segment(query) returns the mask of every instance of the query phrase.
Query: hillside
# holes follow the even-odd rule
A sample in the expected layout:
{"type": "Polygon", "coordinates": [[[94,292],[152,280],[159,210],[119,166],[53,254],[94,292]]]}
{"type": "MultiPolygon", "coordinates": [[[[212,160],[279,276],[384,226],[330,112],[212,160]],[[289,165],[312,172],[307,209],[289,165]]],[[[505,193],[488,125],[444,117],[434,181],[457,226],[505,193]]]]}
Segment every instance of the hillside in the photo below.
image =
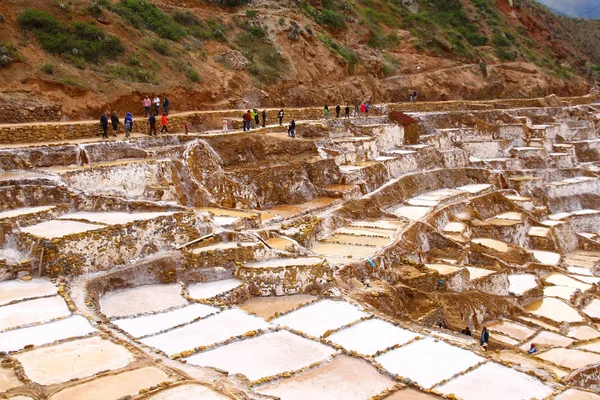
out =
{"type": "Polygon", "coordinates": [[[596,0],[538,0],[541,3],[547,6],[558,13],[572,17],[592,19],[600,19],[600,3],[596,0]]]}
{"type": "Polygon", "coordinates": [[[422,100],[478,99],[583,94],[589,90],[588,80],[595,78],[594,66],[600,64],[598,49],[600,26],[556,16],[540,5],[531,1],[435,0],[365,0],[255,1],[233,0],[102,0],[94,1],[74,0],[67,3],[21,0],[2,10],[0,29],[0,61],[3,77],[0,86],[0,107],[15,112],[5,112],[0,122],[56,118],[56,114],[35,111],[61,106],[64,119],[95,117],[104,109],[131,110],[138,114],[143,95],[168,94],[174,111],[208,108],[245,108],[251,106],[301,106],[360,101],[404,101],[409,89],[417,88],[422,100]],[[24,96],[30,113],[18,116],[24,96]]]}

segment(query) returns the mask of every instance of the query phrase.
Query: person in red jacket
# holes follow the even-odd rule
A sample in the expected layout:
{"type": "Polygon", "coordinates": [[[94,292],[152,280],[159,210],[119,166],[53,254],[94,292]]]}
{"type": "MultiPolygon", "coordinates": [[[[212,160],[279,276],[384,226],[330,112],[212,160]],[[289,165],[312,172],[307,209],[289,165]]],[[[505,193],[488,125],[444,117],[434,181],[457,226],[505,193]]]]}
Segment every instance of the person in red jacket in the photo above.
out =
{"type": "Polygon", "coordinates": [[[366,106],[365,102],[364,104],[363,102],[360,107],[360,110],[361,116],[365,116],[367,111],[366,106]]]}
{"type": "Polygon", "coordinates": [[[248,131],[251,129],[252,115],[251,111],[249,110],[248,110],[244,118],[244,131],[248,131]]]}
{"type": "Polygon", "coordinates": [[[161,123],[162,129],[161,127],[160,133],[164,132],[163,131],[168,134],[167,119],[166,113],[163,113],[161,119],[161,123]]]}

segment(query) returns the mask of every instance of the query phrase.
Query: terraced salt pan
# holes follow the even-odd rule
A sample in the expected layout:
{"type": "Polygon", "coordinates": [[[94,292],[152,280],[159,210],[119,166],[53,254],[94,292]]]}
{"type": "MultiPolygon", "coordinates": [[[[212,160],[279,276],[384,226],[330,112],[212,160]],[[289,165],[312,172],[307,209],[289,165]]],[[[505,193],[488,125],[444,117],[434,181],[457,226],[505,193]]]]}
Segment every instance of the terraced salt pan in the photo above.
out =
{"type": "Polygon", "coordinates": [[[576,389],[568,389],[555,397],[555,400],[600,400],[600,395],[585,391],[576,389]]]}
{"type": "Polygon", "coordinates": [[[289,371],[297,370],[317,362],[325,360],[335,354],[335,349],[283,330],[228,344],[215,349],[196,354],[186,359],[189,364],[207,367],[215,367],[232,373],[241,373],[253,381],[266,377],[289,371]]]}
{"type": "Polygon", "coordinates": [[[511,321],[503,320],[486,327],[491,331],[501,333],[518,340],[524,340],[533,335],[536,331],[524,325],[513,322],[511,321]]]}
{"type": "Polygon", "coordinates": [[[27,345],[39,346],[60,340],[77,337],[86,336],[94,331],[88,320],[81,316],[77,315],[65,319],[27,328],[12,330],[0,333],[0,351],[8,352],[22,349],[27,345]]]}
{"type": "Polygon", "coordinates": [[[587,315],[592,318],[596,319],[600,319],[600,300],[598,299],[594,299],[581,311],[587,315]]]}
{"type": "Polygon", "coordinates": [[[440,397],[432,395],[413,389],[404,389],[394,393],[390,396],[385,398],[385,400],[440,400],[440,397]]]}
{"type": "Polygon", "coordinates": [[[284,316],[274,319],[272,323],[283,326],[287,326],[291,328],[319,338],[326,332],[351,323],[367,316],[367,314],[359,310],[354,306],[346,302],[341,302],[329,300],[323,300],[316,303],[311,304],[284,316]]]}
{"type": "Polygon", "coordinates": [[[317,257],[301,257],[299,258],[274,259],[252,263],[245,264],[246,267],[253,268],[272,268],[294,266],[305,266],[316,265],[322,263],[324,259],[317,257]]]}
{"type": "Polygon", "coordinates": [[[572,278],[568,276],[558,273],[553,273],[544,278],[545,282],[558,286],[565,286],[581,290],[583,292],[588,290],[592,287],[591,285],[572,278]]]}
{"type": "Polygon", "coordinates": [[[154,367],[147,367],[118,374],[101,377],[85,383],[64,389],[55,394],[50,396],[50,400],[71,400],[75,399],[96,400],[119,399],[126,396],[134,396],[138,394],[140,390],[155,386],[162,382],[170,380],[167,374],[158,368],[154,367]]]}
{"type": "Polygon", "coordinates": [[[541,347],[566,347],[572,344],[574,340],[559,334],[552,332],[545,331],[541,331],[532,338],[530,339],[519,348],[524,351],[528,351],[531,343],[535,343],[538,347],[538,349],[541,347]]]}
{"type": "Polygon", "coordinates": [[[576,310],[559,299],[553,298],[544,298],[544,299],[535,301],[524,307],[529,312],[537,316],[545,317],[557,322],[581,322],[583,319],[576,310]]]}
{"type": "Polygon", "coordinates": [[[471,371],[458,377],[437,388],[436,389],[447,395],[452,393],[464,400],[481,400],[532,399],[530,398],[542,399],[552,394],[553,390],[534,377],[516,371],[493,362],[489,362],[471,371]]]}
{"type": "Polygon", "coordinates": [[[597,353],[600,353],[600,342],[591,342],[593,343],[589,343],[582,345],[576,347],[579,349],[590,351],[597,353]]]}
{"type": "Polygon", "coordinates": [[[367,355],[373,355],[377,352],[395,345],[400,345],[405,344],[419,335],[413,332],[398,327],[392,324],[379,319],[371,319],[359,323],[350,327],[337,332],[326,338],[350,351],[354,351],[360,354],[367,355]]]}
{"type": "Polygon", "coordinates": [[[315,253],[324,256],[329,262],[331,257],[345,257],[349,259],[347,262],[369,258],[376,254],[379,249],[374,247],[364,246],[355,246],[351,245],[322,242],[317,242],[311,250],[315,253]]]}
{"type": "Polygon", "coordinates": [[[57,293],[57,287],[50,281],[46,279],[36,278],[29,281],[11,280],[0,282],[0,306],[7,304],[13,301],[53,295],[57,293]]]}
{"type": "Polygon", "coordinates": [[[496,271],[473,267],[466,267],[469,272],[470,278],[471,281],[491,275],[496,273],[496,271]]]}
{"type": "Polygon", "coordinates": [[[405,226],[405,224],[403,221],[383,220],[378,220],[374,221],[359,221],[351,223],[351,226],[355,227],[366,228],[373,228],[387,230],[391,230],[395,231],[405,226]]]}
{"type": "Polygon", "coordinates": [[[272,247],[278,250],[283,251],[284,251],[289,247],[294,245],[293,241],[289,239],[278,237],[274,237],[276,238],[271,238],[266,240],[267,243],[272,247]]]}
{"type": "Polygon", "coordinates": [[[556,367],[551,364],[542,361],[535,357],[531,357],[530,355],[526,354],[519,354],[512,351],[507,350],[503,350],[493,356],[494,359],[508,362],[519,365],[525,368],[530,369],[544,369],[555,373],[557,377],[561,378],[568,375],[571,372],[566,369],[556,367]]]}
{"type": "Polygon", "coordinates": [[[317,299],[317,297],[306,294],[297,294],[297,295],[266,297],[255,297],[248,300],[239,306],[243,309],[258,315],[263,318],[269,318],[275,316],[276,313],[283,313],[317,299]]]}
{"type": "Polygon", "coordinates": [[[546,251],[535,250],[531,250],[532,253],[535,259],[539,262],[543,264],[550,265],[558,265],[560,261],[561,257],[561,255],[557,253],[546,251]]]}
{"type": "Polygon", "coordinates": [[[508,252],[509,248],[507,244],[504,242],[498,240],[487,238],[478,238],[476,239],[472,239],[472,242],[495,250],[499,252],[508,252]]]}
{"type": "Polygon", "coordinates": [[[33,214],[53,209],[57,206],[39,206],[37,207],[27,207],[9,210],[0,212],[0,220],[7,218],[12,218],[24,215],[33,214]]]}
{"type": "Polygon", "coordinates": [[[432,207],[414,206],[401,206],[392,211],[395,216],[406,218],[412,221],[416,221],[422,219],[428,212],[432,210],[432,207]]]}
{"type": "Polygon", "coordinates": [[[440,382],[485,360],[485,359],[459,347],[452,346],[442,341],[436,341],[430,338],[426,338],[414,342],[406,346],[393,350],[374,359],[391,373],[410,378],[426,388],[430,388],[440,382]]]}
{"type": "Polygon", "coordinates": [[[52,346],[34,349],[15,356],[22,365],[27,376],[33,381],[43,385],[49,385],[68,381],[75,378],[82,378],[91,376],[101,371],[122,368],[134,360],[133,355],[123,347],[97,337],[91,337],[67,342],[52,346]]]}
{"type": "Polygon", "coordinates": [[[30,300],[0,307],[0,331],[23,325],[38,323],[51,320],[57,318],[69,316],[71,314],[62,297],[58,296],[49,297],[30,300]]]}
{"type": "Polygon", "coordinates": [[[571,267],[567,267],[568,272],[572,274],[579,275],[590,276],[594,276],[589,268],[581,267],[577,267],[569,266],[571,267]]]}
{"type": "Polygon", "coordinates": [[[509,293],[519,296],[524,294],[528,291],[537,288],[538,284],[536,280],[536,276],[533,274],[514,274],[508,276],[509,282],[509,293]]]}
{"type": "Polygon", "coordinates": [[[23,383],[19,381],[13,369],[5,368],[0,367],[0,393],[4,392],[12,388],[17,387],[23,385],[23,383]]]}
{"type": "Polygon", "coordinates": [[[322,239],[322,241],[336,243],[349,244],[354,245],[373,246],[377,246],[381,247],[385,246],[391,242],[390,238],[374,237],[368,236],[346,235],[337,233],[322,239]]]}
{"type": "Polygon", "coordinates": [[[590,327],[586,325],[578,325],[574,326],[571,326],[567,335],[574,338],[578,340],[588,340],[598,338],[600,338],[600,332],[597,330],[590,327]]]}
{"type": "Polygon", "coordinates": [[[594,285],[600,283],[600,278],[598,277],[593,276],[575,275],[569,275],[572,277],[589,284],[592,285],[594,285]]]}
{"type": "Polygon", "coordinates": [[[240,335],[252,330],[267,329],[270,325],[260,318],[249,315],[238,309],[230,309],[209,317],[182,327],[174,329],[164,333],[142,339],[141,342],[147,345],[158,349],[169,355],[175,354],[186,350],[190,350],[200,346],[206,346],[218,343],[235,336],[240,335]]]}
{"type": "Polygon", "coordinates": [[[179,307],[187,304],[187,302],[181,295],[181,286],[178,284],[157,284],[155,285],[148,285],[131,288],[123,289],[107,293],[100,300],[100,305],[103,314],[110,318],[117,317],[133,316],[145,313],[154,313],[163,311],[173,307],[179,307]]]}
{"type": "Polygon", "coordinates": [[[196,248],[191,252],[194,254],[199,254],[204,253],[209,251],[234,249],[246,247],[252,247],[257,245],[257,242],[220,242],[215,244],[207,246],[196,248]]]}
{"type": "Polygon", "coordinates": [[[512,346],[518,346],[520,343],[520,341],[499,333],[494,333],[492,339],[493,341],[512,346]]]}
{"type": "Polygon", "coordinates": [[[76,221],[64,220],[53,220],[40,223],[40,224],[20,228],[21,231],[39,237],[49,239],[53,239],[75,234],[92,231],[104,228],[106,227],[103,225],[84,223],[76,221]]]}
{"type": "Polygon", "coordinates": [[[448,275],[453,274],[459,271],[465,267],[458,267],[449,265],[439,264],[426,264],[425,266],[429,269],[430,269],[437,272],[441,275],[448,275]]]}
{"type": "Polygon", "coordinates": [[[230,400],[230,397],[224,395],[206,386],[198,384],[185,384],[170,388],[169,388],[149,397],[148,400],[188,400],[192,399],[211,400],[230,400]]]}
{"type": "Polygon", "coordinates": [[[563,286],[545,286],[544,289],[544,297],[554,297],[562,299],[568,301],[571,299],[574,294],[579,290],[571,287],[563,286]]]}
{"type": "Polygon", "coordinates": [[[389,238],[393,237],[394,233],[395,233],[395,229],[380,229],[376,228],[360,227],[347,226],[337,229],[336,233],[351,235],[362,236],[372,236],[376,237],[389,238]]]}
{"type": "Polygon", "coordinates": [[[211,282],[199,283],[188,285],[188,290],[190,298],[199,299],[209,299],[239,287],[244,283],[240,280],[234,279],[226,279],[211,282]]]}
{"type": "Polygon", "coordinates": [[[361,400],[371,398],[394,385],[393,381],[380,373],[371,365],[365,361],[345,356],[338,356],[328,363],[295,376],[259,386],[256,390],[260,393],[273,396],[287,400],[304,400],[308,399],[321,400],[341,399],[348,400],[361,400]]]}
{"type": "Polygon", "coordinates": [[[556,327],[538,319],[526,316],[519,316],[519,319],[533,324],[551,331],[559,331],[559,328],[556,327]]]}
{"type": "Polygon", "coordinates": [[[136,221],[143,221],[165,216],[169,216],[175,214],[174,212],[137,212],[133,213],[119,212],[76,212],[63,215],[58,219],[65,220],[85,220],[94,223],[99,223],[108,225],[127,224],[136,221]]]}
{"type": "Polygon", "coordinates": [[[462,186],[457,188],[457,190],[463,191],[467,192],[471,194],[478,194],[492,187],[491,186],[490,184],[470,184],[468,185],[462,186]]]}
{"type": "Polygon", "coordinates": [[[144,336],[154,333],[160,332],[194,320],[221,311],[217,308],[202,304],[192,304],[181,308],[151,315],[117,320],[113,321],[114,324],[134,337],[138,338],[144,336]]]}
{"type": "Polygon", "coordinates": [[[541,359],[552,362],[557,365],[565,367],[574,370],[578,369],[590,364],[600,363],[600,354],[577,350],[573,349],[555,348],[537,355],[541,359]]]}

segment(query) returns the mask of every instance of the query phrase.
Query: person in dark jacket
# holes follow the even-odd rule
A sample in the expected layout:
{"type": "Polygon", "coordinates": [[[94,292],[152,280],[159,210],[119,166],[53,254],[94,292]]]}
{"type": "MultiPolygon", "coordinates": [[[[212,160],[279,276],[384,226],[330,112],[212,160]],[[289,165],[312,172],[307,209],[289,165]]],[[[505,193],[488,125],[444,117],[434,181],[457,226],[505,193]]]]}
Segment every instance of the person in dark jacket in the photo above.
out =
{"type": "Polygon", "coordinates": [[[280,110],[278,113],[277,117],[279,121],[279,122],[280,127],[282,125],[282,121],[284,117],[284,111],[285,110],[281,109],[280,110]]]}
{"type": "Polygon", "coordinates": [[[335,109],[336,111],[336,118],[339,118],[341,110],[341,106],[338,104],[335,109]]]}
{"type": "Polygon", "coordinates": [[[108,127],[108,117],[106,112],[104,112],[100,119],[100,125],[103,131],[102,135],[102,139],[103,138],[107,139],[108,137],[107,133],[108,127]]]}
{"type": "Polygon", "coordinates": [[[167,97],[165,96],[163,100],[163,110],[164,112],[168,117],[169,113],[169,105],[170,103],[167,97]]]}
{"type": "Polygon", "coordinates": [[[345,117],[346,119],[350,118],[350,107],[348,103],[345,108],[345,117]]]}
{"type": "Polygon", "coordinates": [[[487,348],[489,340],[489,332],[485,326],[482,331],[480,341],[480,345],[485,349],[487,348]]]}
{"type": "Polygon", "coordinates": [[[466,328],[461,331],[461,333],[467,336],[472,336],[472,332],[471,332],[469,327],[467,326],[466,328]]]}
{"type": "Polygon", "coordinates": [[[120,122],[116,112],[114,110],[111,116],[111,120],[113,132],[113,136],[115,137],[117,136],[118,126],[120,122]]]}
{"type": "Polygon", "coordinates": [[[156,117],[152,114],[151,113],[148,119],[149,129],[149,134],[150,136],[157,135],[156,128],[156,117]]]}
{"type": "Polygon", "coordinates": [[[133,126],[133,121],[132,114],[129,112],[128,111],[124,120],[124,127],[126,132],[126,136],[124,137],[128,138],[130,137],[133,126]]]}
{"type": "Polygon", "coordinates": [[[294,119],[292,119],[288,127],[288,136],[294,138],[295,138],[295,130],[296,124],[294,119]]]}
{"type": "Polygon", "coordinates": [[[267,114],[265,109],[263,109],[262,116],[262,127],[264,128],[266,125],[267,114]]]}

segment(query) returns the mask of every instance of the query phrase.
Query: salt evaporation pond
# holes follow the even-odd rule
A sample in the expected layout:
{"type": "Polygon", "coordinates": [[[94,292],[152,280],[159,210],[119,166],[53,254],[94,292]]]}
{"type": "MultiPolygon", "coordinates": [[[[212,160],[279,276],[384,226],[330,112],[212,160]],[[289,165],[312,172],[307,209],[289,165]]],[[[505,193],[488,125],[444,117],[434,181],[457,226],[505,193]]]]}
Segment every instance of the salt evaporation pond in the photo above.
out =
{"type": "Polygon", "coordinates": [[[230,309],[182,327],[174,329],[162,334],[151,336],[141,340],[141,342],[151,347],[157,348],[170,356],[177,353],[187,350],[191,350],[200,346],[206,346],[224,341],[232,337],[240,335],[253,330],[265,329],[270,326],[267,322],[257,317],[249,315],[238,309],[230,309]]]}
{"type": "Polygon", "coordinates": [[[550,265],[556,265],[560,262],[561,256],[560,254],[552,252],[536,250],[532,250],[532,253],[535,259],[539,262],[543,264],[550,265]]]}
{"type": "Polygon", "coordinates": [[[62,297],[58,296],[49,297],[30,300],[0,307],[0,330],[3,330],[23,325],[38,323],[62,317],[68,316],[71,314],[62,297]]]}
{"type": "Polygon", "coordinates": [[[120,398],[137,395],[139,391],[169,380],[168,374],[155,367],[147,367],[136,370],[129,371],[115,375],[110,375],[98,378],[91,381],[64,389],[55,394],[50,396],[50,400],[72,400],[76,399],[95,400],[120,399],[120,398]]]}
{"type": "Polygon", "coordinates": [[[503,320],[493,324],[488,325],[488,329],[492,331],[496,331],[504,334],[510,337],[520,340],[524,340],[531,336],[536,332],[532,329],[524,325],[513,322],[511,321],[503,320]]]}
{"type": "Polygon", "coordinates": [[[186,359],[189,364],[208,367],[215,367],[233,373],[241,373],[253,381],[266,377],[276,375],[288,371],[294,371],[324,360],[336,353],[335,349],[291,333],[287,331],[278,331],[228,344],[215,349],[196,354],[186,359]]]}
{"type": "Polygon", "coordinates": [[[524,399],[542,399],[548,397],[553,391],[553,389],[545,385],[538,379],[523,373],[518,372],[510,368],[505,367],[493,362],[488,362],[474,370],[453,379],[436,389],[447,395],[452,393],[463,400],[479,400],[483,399],[490,400],[524,399]]]}
{"type": "Polygon", "coordinates": [[[221,311],[217,308],[202,304],[192,304],[181,308],[151,315],[117,320],[113,321],[114,324],[134,337],[138,338],[144,336],[154,333],[160,332],[194,320],[221,311]]]}
{"type": "Polygon", "coordinates": [[[544,289],[544,297],[554,297],[562,299],[568,301],[570,301],[574,294],[579,290],[571,287],[563,286],[545,286],[544,289]]]}
{"type": "Polygon", "coordinates": [[[600,300],[598,299],[593,299],[582,311],[587,315],[592,318],[596,319],[600,319],[600,300]]]}
{"type": "Polygon", "coordinates": [[[391,373],[406,377],[417,382],[423,387],[430,388],[436,384],[457,374],[485,360],[485,359],[459,347],[452,346],[442,341],[437,341],[431,338],[425,338],[386,353],[374,359],[391,373]]]}
{"type": "Polygon", "coordinates": [[[600,338],[600,332],[597,330],[590,327],[586,325],[578,325],[574,326],[571,326],[569,330],[568,335],[570,337],[576,338],[578,340],[589,340],[591,339],[600,338]]]}
{"type": "Polygon", "coordinates": [[[24,215],[33,214],[41,212],[50,210],[56,208],[56,206],[40,206],[36,207],[25,207],[16,209],[8,210],[0,212],[0,220],[10,218],[12,218],[24,215]]]}
{"type": "Polygon", "coordinates": [[[541,359],[551,362],[557,365],[562,366],[574,370],[578,369],[590,364],[600,363],[600,354],[577,350],[573,349],[555,348],[537,355],[541,359]]]}
{"type": "Polygon", "coordinates": [[[359,323],[348,328],[342,330],[331,335],[326,339],[343,347],[347,350],[356,352],[365,355],[372,355],[379,351],[383,350],[395,345],[401,345],[406,343],[418,336],[418,334],[398,327],[390,323],[377,319],[371,319],[359,323]]]}
{"type": "Polygon", "coordinates": [[[522,366],[529,369],[544,369],[549,370],[555,373],[557,377],[561,378],[568,375],[570,371],[566,369],[557,367],[547,363],[545,363],[538,359],[527,354],[519,354],[515,352],[507,350],[502,350],[494,357],[495,359],[508,362],[522,366]]]}
{"type": "Polygon", "coordinates": [[[528,291],[537,288],[538,284],[536,280],[536,276],[532,274],[513,274],[508,276],[509,284],[509,293],[519,296],[524,294],[528,291]]]}
{"type": "Polygon", "coordinates": [[[559,395],[555,397],[555,400],[600,400],[600,395],[585,391],[571,388],[572,389],[568,389],[559,395]]]}
{"type": "Polygon", "coordinates": [[[75,378],[82,378],[91,376],[101,371],[121,368],[126,366],[135,359],[133,355],[123,347],[98,337],[93,337],[65,342],[57,345],[33,349],[15,356],[23,367],[28,378],[42,385],[49,385],[68,381],[75,378]]]}
{"type": "Polygon", "coordinates": [[[259,386],[256,391],[263,394],[274,396],[287,400],[330,400],[334,399],[355,400],[362,400],[370,398],[393,386],[395,382],[377,371],[373,366],[365,361],[341,355],[336,357],[330,362],[289,378],[279,380],[259,386]]]}
{"type": "Polygon", "coordinates": [[[317,299],[317,297],[306,294],[296,294],[298,295],[259,297],[255,297],[250,299],[243,303],[240,307],[261,317],[266,318],[274,317],[276,313],[283,313],[313,301],[317,299]]]}
{"type": "Polygon", "coordinates": [[[175,214],[174,212],[137,212],[133,213],[119,212],[76,212],[63,215],[58,218],[62,220],[68,219],[73,220],[85,220],[94,223],[99,223],[108,225],[127,224],[136,221],[142,221],[175,214]]]}
{"type": "Polygon", "coordinates": [[[11,280],[0,282],[0,306],[10,303],[10,302],[20,300],[37,297],[51,296],[57,293],[57,287],[50,281],[46,279],[36,278],[29,281],[11,280]]]}
{"type": "Polygon", "coordinates": [[[178,386],[169,388],[149,397],[148,400],[188,400],[192,399],[211,400],[230,400],[230,397],[224,395],[206,386],[198,384],[183,384],[178,386]]]}
{"type": "Polygon", "coordinates": [[[524,351],[528,351],[530,348],[530,343],[535,343],[538,347],[566,347],[572,344],[574,340],[570,338],[561,335],[553,332],[541,331],[530,339],[519,348],[524,351]]]}
{"type": "Polygon", "coordinates": [[[201,283],[192,284],[188,286],[188,292],[190,297],[194,299],[208,299],[227,292],[234,289],[239,287],[243,284],[242,281],[235,279],[227,279],[223,280],[215,281],[211,282],[201,283]]]}
{"type": "Polygon", "coordinates": [[[320,337],[326,332],[351,323],[367,316],[367,314],[359,310],[354,306],[346,302],[341,302],[329,300],[323,300],[309,305],[284,316],[274,319],[272,323],[282,326],[288,326],[291,328],[316,337],[320,337]]]}
{"type": "Polygon", "coordinates": [[[596,353],[600,353],[600,342],[594,342],[586,344],[578,346],[576,347],[579,349],[581,349],[594,352],[596,353]]]}
{"type": "Polygon", "coordinates": [[[548,318],[558,322],[581,322],[583,319],[576,310],[558,299],[554,298],[544,298],[544,299],[532,302],[525,307],[526,311],[539,316],[548,318]]]}
{"type": "Polygon", "coordinates": [[[101,309],[103,314],[110,318],[117,317],[133,316],[145,313],[154,313],[163,311],[173,307],[179,307],[188,304],[186,300],[181,296],[181,286],[178,284],[156,284],[118,290],[105,294],[100,300],[101,309]]]}
{"type": "Polygon", "coordinates": [[[67,220],[51,220],[53,221],[48,221],[26,227],[20,227],[21,231],[39,237],[49,239],[61,238],[65,236],[87,232],[105,228],[104,225],[93,224],[67,220]]]}
{"type": "Polygon", "coordinates": [[[547,282],[557,286],[565,286],[581,290],[583,292],[587,291],[592,287],[590,284],[586,283],[580,281],[559,273],[552,273],[543,279],[547,282]]]}
{"type": "Polygon", "coordinates": [[[4,392],[12,388],[17,387],[23,385],[23,384],[17,377],[13,369],[4,368],[0,368],[0,393],[4,392]]]}

